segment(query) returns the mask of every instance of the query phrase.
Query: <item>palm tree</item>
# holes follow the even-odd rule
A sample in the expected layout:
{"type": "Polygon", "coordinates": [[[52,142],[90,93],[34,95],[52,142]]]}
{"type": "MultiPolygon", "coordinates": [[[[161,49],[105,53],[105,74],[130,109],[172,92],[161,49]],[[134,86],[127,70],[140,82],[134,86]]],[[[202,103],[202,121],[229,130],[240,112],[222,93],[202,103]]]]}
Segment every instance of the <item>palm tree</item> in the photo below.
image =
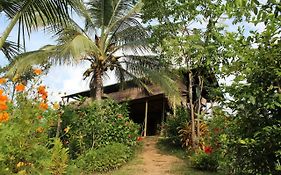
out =
{"type": "Polygon", "coordinates": [[[45,61],[50,59],[54,63],[73,63],[73,61],[78,61],[85,60],[90,62],[91,66],[84,73],[85,78],[90,77],[90,84],[91,96],[97,100],[101,100],[103,93],[103,76],[106,76],[107,70],[115,71],[115,74],[121,82],[133,78],[139,84],[145,86],[145,83],[139,77],[149,77],[149,81],[156,81],[171,93],[175,92],[175,86],[171,86],[172,80],[164,74],[160,75],[160,60],[154,56],[144,56],[148,49],[146,41],[148,35],[138,19],[140,10],[142,5],[140,1],[135,4],[130,0],[89,0],[82,13],[86,20],[85,25],[85,29],[81,29],[78,25],[73,24],[57,32],[58,44],[54,46],[49,45],[44,47],[40,50],[20,55],[15,63],[13,70],[21,71],[27,66],[31,64],[40,64],[45,61]]]}
{"type": "MultiPolygon", "coordinates": [[[[18,24],[18,42],[21,36],[25,39],[25,34],[29,35],[32,29],[40,27],[40,26],[47,27],[51,26],[54,30],[58,25],[63,25],[68,21],[69,17],[69,7],[74,8],[82,2],[81,0],[0,0],[0,15],[4,15],[10,19],[8,26],[0,37],[0,50],[7,45],[7,39],[11,32],[14,27],[18,24]]],[[[19,47],[19,41],[18,44],[19,47]]]]}

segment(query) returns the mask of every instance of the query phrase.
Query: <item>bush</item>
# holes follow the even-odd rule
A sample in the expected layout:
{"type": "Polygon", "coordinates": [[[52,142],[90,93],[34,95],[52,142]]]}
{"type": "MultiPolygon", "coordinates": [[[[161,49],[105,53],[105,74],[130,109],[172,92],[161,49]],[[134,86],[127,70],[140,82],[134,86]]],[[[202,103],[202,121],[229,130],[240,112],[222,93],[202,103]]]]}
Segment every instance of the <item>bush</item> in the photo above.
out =
{"type": "Polygon", "coordinates": [[[177,113],[174,115],[168,115],[167,120],[165,123],[164,128],[165,136],[168,137],[171,142],[172,143],[177,146],[181,146],[182,145],[180,136],[179,135],[179,130],[189,121],[189,117],[188,113],[185,108],[186,107],[178,107],[175,112],[177,113]]]}
{"type": "Polygon", "coordinates": [[[87,151],[86,153],[80,156],[77,160],[77,166],[82,169],[87,171],[88,172],[98,171],[99,172],[109,171],[117,168],[121,166],[129,160],[129,159],[132,155],[132,150],[126,145],[119,143],[113,143],[100,148],[99,148],[95,150],[95,149],[87,151]]]}
{"type": "MultiPolygon", "coordinates": [[[[16,83],[15,94],[15,98],[10,100],[2,88],[0,89],[0,166],[0,174],[10,175],[11,174],[51,174],[59,167],[59,172],[55,171],[57,175],[63,174],[65,168],[60,167],[58,165],[54,160],[62,160],[63,155],[65,160],[67,160],[67,154],[66,150],[59,146],[60,142],[58,141],[53,144],[48,136],[48,130],[50,126],[54,124],[57,117],[57,111],[51,109],[47,103],[47,93],[44,86],[38,86],[35,84],[31,84],[31,88],[27,90],[25,86],[21,83],[16,83]],[[65,154],[56,154],[56,152],[63,153],[65,154]]],[[[60,165],[65,167],[67,163],[66,161],[60,161],[60,165]]],[[[7,84],[1,88],[8,87],[7,89],[13,89],[7,84]]],[[[3,78],[1,78],[3,84],[3,78]]]]}
{"type": "Polygon", "coordinates": [[[62,122],[61,137],[64,143],[69,147],[72,158],[74,158],[90,149],[94,148],[95,149],[100,148],[115,142],[118,143],[122,143],[128,146],[134,146],[137,144],[137,140],[139,131],[139,126],[131,121],[128,116],[127,106],[115,103],[111,100],[107,100],[99,102],[94,102],[87,107],[83,107],[75,109],[71,107],[67,106],[64,109],[64,113],[62,116],[62,122]]]}
{"type": "Polygon", "coordinates": [[[210,171],[216,171],[219,165],[218,160],[217,154],[212,152],[212,148],[210,147],[206,147],[204,151],[201,150],[191,156],[191,158],[190,158],[192,166],[196,169],[210,171]]]}

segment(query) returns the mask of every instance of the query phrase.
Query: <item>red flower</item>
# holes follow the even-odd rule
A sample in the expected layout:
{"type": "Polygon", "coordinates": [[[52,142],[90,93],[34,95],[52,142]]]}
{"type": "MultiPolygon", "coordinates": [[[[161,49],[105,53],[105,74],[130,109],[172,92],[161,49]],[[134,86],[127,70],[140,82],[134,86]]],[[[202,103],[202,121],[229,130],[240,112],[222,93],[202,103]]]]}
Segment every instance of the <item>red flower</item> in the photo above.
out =
{"type": "Polygon", "coordinates": [[[212,147],[211,146],[207,146],[204,148],[204,152],[207,154],[211,154],[213,151],[212,147]]]}
{"type": "Polygon", "coordinates": [[[142,137],[137,137],[137,141],[142,141],[142,137]]]}
{"type": "Polygon", "coordinates": [[[218,128],[214,128],[214,131],[216,134],[219,133],[220,129],[218,128]]]}

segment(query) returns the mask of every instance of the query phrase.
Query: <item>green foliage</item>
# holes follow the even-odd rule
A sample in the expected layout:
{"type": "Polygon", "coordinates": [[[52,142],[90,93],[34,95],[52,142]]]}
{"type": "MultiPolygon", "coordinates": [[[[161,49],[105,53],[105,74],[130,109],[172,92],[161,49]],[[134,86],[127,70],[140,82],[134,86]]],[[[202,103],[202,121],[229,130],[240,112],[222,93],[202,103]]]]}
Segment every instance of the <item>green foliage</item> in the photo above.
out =
{"type": "Polygon", "coordinates": [[[135,146],[137,143],[137,138],[139,134],[139,126],[131,121],[128,116],[127,106],[119,104],[110,100],[104,100],[106,101],[94,102],[86,107],[74,108],[67,106],[64,108],[64,112],[61,117],[62,121],[62,126],[61,137],[64,143],[69,147],[72,157],[75,157],[80,154],[92,148],[96,149],[110,144],[114,142],[121,143],[130,146],[135,146]]]}
{"type": "Polygon", "coordinates": [[[88,172],[98,171],[99,172],[109,171],[117,168],[123,165],[123,164],[127,162],[132,155],[132,151],[128,146],[121,143],[112,143],[110,144],[105,146],[97,149],[93,149],[89,150],[84,154],[80,156],[77,160],[77,166],[82,169],[87,171],[88,172]]]}
{"type": "Polygon", "coordinates": [[[218,159],[217,154],[213,153],[208,154],[201,150],[192,155],[190,159],[191,161],[192,166],[197,169],[201,170],[212,171],[216,171],[219,165],[218,163],[218,159]]]}
{"type": "Polygon", "coordinates": [[[167,116],[167,120],[165,123],[164,128],[165,136],[169,138],[171,142],[172,143],[176,145],[181,145],[181,140],[179,134],[179,130],[189,121],[189,117],[188,113],[184,107],[177,107],[175,111],[175,115],[171,114],[167,116]]]}
{"type": "MultiPolygon", "coordinates": [[[[279,154],[281,146],[281,134],[280,129],[281,117],[281,95],[280,87],[281,78],[280,74],[281,70],[281,54],[280,50],[281,46],[280,37],[280,9],[276,6],[275,1],[267,1],[263,5],[258,7],[256,12],[257,16],[250,17],[256,23],[260,23],[264,24],[265,28],[262,32],[250,31],[249,37],[239,36],[239,43],[235,43],[237,58],[230,68],[231,73],[237,75],[232,85],[226,88],[226,92],[230,94],[231,98],[227,106],[233,110],[230,124],[226,133],[225,142],[229,168],[233,172],[240,174],[280,174],[278,167],[281,159],[279,154]],[[254,43],[257,47],[252,47],[254,43]],[[273,15],[271,9],[276,15],[273,15]]],[[[254,9],[248,8],[249,13],[254,9]]]]}
{"type": "Polygon", "coordinates": [[[49,126],[53,123],[53,120],[56,116],[55,112],[51,110],[43,111],[39,108],[39,101],[32,99],[27,98],[26,93],[17,93],[17,104],[9,104],[8,114],[10,115],[9,120],[0,124],[0,142],[2,143],[0,146],[0,174],[7,174],[24,173],[29,174],[46,173],[50,172],[49,169],[49,162],[56,158],[52,155],[52,151],[48,147],[50,146],[49,142],[48,131],[49,126]]]}
{"type": "Polygon", "coordinates": [[[63,145],[60,140],[56,138],[54,141],[53,147],[51,150],[52,153],[51,160],[49,167],[51,174],[57,175],[61,175],[66,173],[66,171],[68,164],[68,152],[66,148],[63,148],[63,145]]]}

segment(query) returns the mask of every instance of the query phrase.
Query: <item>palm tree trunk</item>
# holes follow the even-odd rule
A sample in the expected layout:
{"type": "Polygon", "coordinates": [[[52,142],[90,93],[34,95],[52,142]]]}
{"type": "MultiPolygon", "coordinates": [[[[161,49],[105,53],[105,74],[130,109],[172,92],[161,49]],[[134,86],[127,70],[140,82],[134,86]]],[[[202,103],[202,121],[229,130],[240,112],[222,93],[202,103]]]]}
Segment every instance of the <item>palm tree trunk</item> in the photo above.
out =
{"type": "Polygon", "coordinates": [[[9,35],[14,27],[18,21],[21,15],[21,14],[19,11],[13,18],[11,22],[9,24],[6,29],[3,33],[0,38],[0,49],[2,48],[9,35]]]}
{"type": "Polygon", "coordinates": [[[103,73],[101,69],[100,68],[96,68],[93,75],[90,85],[90,88],[91,96],[94,100],[98,100],[98,101],[102,99],[103,91],[103,86],[102,73],[103,73]]]}

